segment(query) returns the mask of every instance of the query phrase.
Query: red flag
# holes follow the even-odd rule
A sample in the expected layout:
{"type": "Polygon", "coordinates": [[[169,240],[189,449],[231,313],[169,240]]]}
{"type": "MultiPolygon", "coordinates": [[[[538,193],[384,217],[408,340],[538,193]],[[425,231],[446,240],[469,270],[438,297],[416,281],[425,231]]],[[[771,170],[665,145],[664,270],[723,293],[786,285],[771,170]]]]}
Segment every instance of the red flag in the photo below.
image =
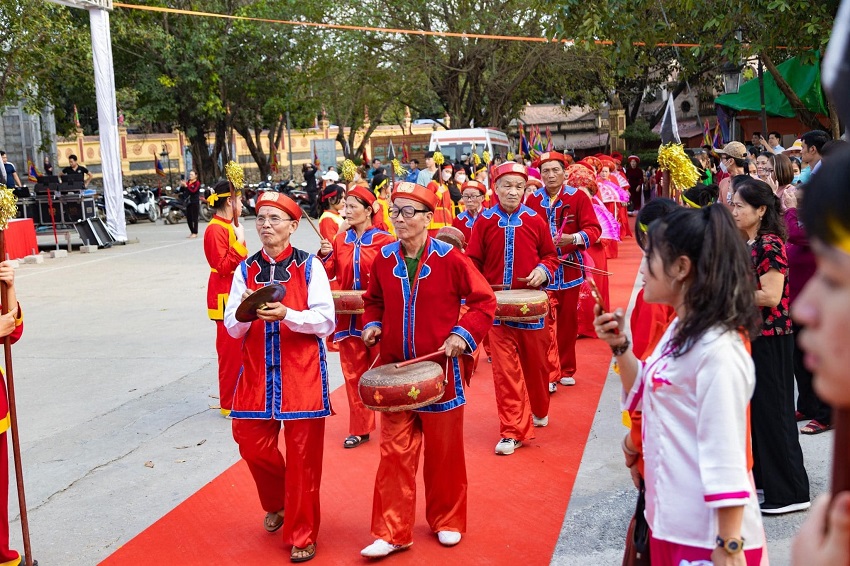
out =
{"type": "Polygon", "coordinates": [[[273,173],[277,173],[278,171],[278,167],[277,152],[276,150],[272,152],[271,159],[270,168],[273,173]]]}
{"type": "Polygon", "coordinates": [[[409,163],[410,161],[410,157],[409,152],[408,145],[405,141],[402,144],[402,156],[404,163],[409,163]]]}
{"type": "Polygon", "coordinates": [[[362,161],[364,166],[367,166],[370,162],[370,161],[366,148],[364,147],[362,154],[362,161]]]}

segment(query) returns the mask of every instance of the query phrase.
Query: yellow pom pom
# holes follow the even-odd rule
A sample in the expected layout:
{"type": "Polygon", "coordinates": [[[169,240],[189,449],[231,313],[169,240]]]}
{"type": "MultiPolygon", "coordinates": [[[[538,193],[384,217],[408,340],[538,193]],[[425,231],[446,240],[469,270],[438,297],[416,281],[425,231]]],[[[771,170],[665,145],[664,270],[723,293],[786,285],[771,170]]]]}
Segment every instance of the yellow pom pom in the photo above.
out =
{"type": "Polygon", "coordinates": [[[659,148],[658,159],[658,163],[660,168],[669,172],[670,174],[671,187],[682,191],[690,188],[696,185],[700,177],[699,172],[685,152],[682,144],[671,143],[663,145],[659,148]]]}
{"type": "Polygon", "coordinates": [[[393,170],[396,176],[403,176],[407,174],[407,170],[403,167],[398,159],[393,159],[392,162],[393,170]]]}
{"type": "Polygon", "coordinates": [[[15,218],[17,214],[17,206],[16,208],[17,199],[12,189],[2,188],[0,191],[0,230],[4,230],[7,228],[9,220],[15,218]]]}
{"type": "Polygon", "coordinates": [[[476,166],[480,165],[482,160],[480,156],[476,153],[474,154],[473,155],[473,162],[475,166],[476,166]]]}
{"type": "Polygon", "coordinates": [[[433,155],[434,163],[438,166],[442,165],[444,163],[445,159],[442,153],[438,151],[435,151],[433,155]]]}
{"type": "Polygon", "coordinates": [[[348,182],[353,182],[357,169],[357,167],[353,161],[349,159],[345,159],[341,167],[341,171],[343,179],[348,182]]]}
{"type": "Polygon", "coordinates": [[[489,151],[485,150],[482,155],[482,158],[485,164],[489,164],[490,162],[490,156],[489,151]]]}
{"type": "Polygon", "coordinates": [[[244,186],[244,169],[234,161],[231,161],[225,165],[225,173],[226,177],[236,190],[241,190],[244,186]]]}
{"type": "Polygon", "coordinates": [[[507,161],[513,161],[515,156],[514,156],[513,152],[508,152],[507,155],[507,161]]]}

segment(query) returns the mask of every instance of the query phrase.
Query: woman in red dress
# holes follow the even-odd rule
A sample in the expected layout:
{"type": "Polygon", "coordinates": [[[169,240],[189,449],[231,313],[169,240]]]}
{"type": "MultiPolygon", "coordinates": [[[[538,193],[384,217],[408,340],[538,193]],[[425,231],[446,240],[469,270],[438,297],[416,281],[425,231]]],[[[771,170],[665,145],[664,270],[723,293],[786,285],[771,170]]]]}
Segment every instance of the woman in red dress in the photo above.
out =
{"type": "MultiPolygon", "coordinates": [[[[322,239],[319,255],[330,280],[335,278],[340,290],[365,290],[369,282],[372,263],[382,247],[396,240],[390,234],[373,226],[372,218],[376,197],[363,187],[353,187],[345,199],[345,218],[349,227],[346,231],[336,234],[332,240],[322,239]]],[[[372,365],[378,354],[377,347],[367,348],[360,338],[362,331],[361,315],[353,314],[336,314],[337,323],[333,341],[339,348],[341,365],[350,407],[350,418],[349,435],[342,444],[346,448],[353,448],[369,440],[370,434],[375,428],[374,412],[364,406],[359,396],[358,385],[360,377],[372,365]]]]}

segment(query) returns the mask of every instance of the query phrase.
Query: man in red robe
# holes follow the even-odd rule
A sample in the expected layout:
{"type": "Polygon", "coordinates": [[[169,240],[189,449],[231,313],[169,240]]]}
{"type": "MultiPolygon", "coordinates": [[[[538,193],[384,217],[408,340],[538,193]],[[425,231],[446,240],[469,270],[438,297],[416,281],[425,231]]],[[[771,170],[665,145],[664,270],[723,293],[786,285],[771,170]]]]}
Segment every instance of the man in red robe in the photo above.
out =
{"type": "Polygon", "coordinates": [[[588,195],[577,188],[565,185],[565,171],[567,159],[564,155],[556,152],[547,152],[540,156],[539,165],[544,187],[534,192],[527,200],[527,206],[541,215],[547,221],[549,234],[556,247],[559,258],[571,262],[573,266],[559,265],[547,287],[551,298],[551,305],[555,312],[557,345],[560,365],[560,384],[565,385],[575,385],[576,362],[575,345],[578,333],[578,310],[579,290],[584,279],[582,270],[576,266],[585,265],[580,252],[596,243],[601,234],[601,228],[588,195]]]}
{"type": "Polygon", "coordinates": [[[424,441],[424,469],[426,516],[430,527],[444,546],[456,546],[467,527],[467,484],[463,435],[463,412],[465,401],[462,377],[470,372],[473,353],[493,322],[495,298],[490,287],[465,256],[449,244],[429,237],[428,228],[438,203],[436,195],[427,188],[403,181],[395,186],[390,214],[400,241],[383,247],[372,266],[372,275],[365,298],[362,339],[371,348],[380,338],[380,356],[383,363],[392,363],[443,350],[445,355],[440,362],[447,382],[443,396],[438,402],[413,410],[383,413],[381,420],[381,458],[375,483],[371,531],[376,540],[360,552],[363,556],[375,558],[408,548],[412,543],[416,495],[416,475],[420,450],[424,441]],[[461,303],[465,300],[466,312],[461,316],[461,303]]]}
{"type": "MultiPolygon", "coordinates": [[[[509,161],[494,169],[493,180],[499,204],[484,210],[476,224],[466,251],[468,256],[491,285],[512,289],[537,289],[552,281],[558,266],[555,249],[544,217],[522,204],[527,178],[526,167],[509,161]]],[[[548,385],[552,369],[546,355],[551,342],[545,316],[532,322],[497,321],[489,335],[501,436],[496,448],[496,454],[509,455],[525,441],[534,437],[533,426],[546,426],[548,422],[549,396],[548,385]]]]}
{"type": "Polygon", "coordinates": [[[283,525],[284,542],[291,545],[291,560],[298,562],[314,557],[320,518],[319,495],[323,456],[324,418],[332,415],[324,340],[335,328],[334,307],[327,276],[321,263],[315,256],[290,246],[290,238],[297,228],[302,211],[293,200],[280,193],[267,191],[258,198],[256,223],[263,249],[241,263],[235,274],[225,313],[225,324],[232,337],[243,339],[243,372],[237,384],[232,407],[233,435],[254,479],[262,507],[267,513],[263,526],[271,533],[283,525]],[[281,302],[266,303],[251,323],[236,320],[236,309],[250,294],[272,283],[284,284],[287,293],[281,302]],[[285,460],[278,447],[282,424],[286,450],[285,460]]]}
{"type": "Polygon", "coordinates": [[[230,336],[224,324],[224,312],[232,284],[234,271],[247,256],[247,249],[245,245],[244,226],[235,227],[232,223],[235,214],[241,215],[242,203],[239,193],[232,195],[229,181],[221,181],[214,186],[213,193],[207,200],[215,212],[204,233],[204,252],[211,269],[208,282],[207,297],[208,315],[210,319],[216,322],[216,349],[218,357],[218,375],[220,410],[222,415],[229,416],[232,406],[233,394],[242,365],[241,340],[230,336]]]}

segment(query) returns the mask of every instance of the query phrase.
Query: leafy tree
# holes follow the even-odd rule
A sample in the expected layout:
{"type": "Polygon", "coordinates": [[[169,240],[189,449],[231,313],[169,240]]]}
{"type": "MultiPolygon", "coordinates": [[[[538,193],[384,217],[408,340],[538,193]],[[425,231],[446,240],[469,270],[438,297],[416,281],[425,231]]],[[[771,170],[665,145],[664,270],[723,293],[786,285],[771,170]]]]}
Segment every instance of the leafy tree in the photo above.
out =
{"type": "MultiPolygon", "coordinates": [[[[723,62],[745,60],[754,56],[760,57],[803,121],[813,127],[818,122],[805,108],[775,68],[774,62],[795,55],[811,58],[811,49],[822,49],[827,43],[839,2],[835,0],[812,2],[808,0],[754,0],[747,2],[730,0],[558,0],[562,16],[556,27],[559,35],[589,42],[602,38],[612,41],[607,50],[617,89],[630,110],[627,116],[632,120],[638,115],[634,105],[642,103],[638,96],[644,83],[652,89],[652,80],[666,81],[674,72],[678,79],[671,92],[675,97],[687,87],[704,81],[710,86],[714,81],[723,62]],[[681,47],[676,50],[658,44],[693,43],[695,47],[681,47]]],[[[663,111],[650,119],[650,126],[655,126],[663,111]]]]}
{"type": "MultiPolygon", "coordinates": [[[[91,69],[91,59],[76,60],[69,54],[89,52],[87,34],[78,34],[78,23],[73,16],[71,9],[46,2],[37,2],[22,0],[0,0],[0,27],[3,31],[3,37],[0,41],[0,108],[24,100],[29,111],[38,112],[48,103],[55,104],[61,100],[61,87],[68,87],[76,82],[80,75],[91,69]]],[[[56,110],[57,118],[63,118],[67,110],[60,105],[56,110]]]]}

